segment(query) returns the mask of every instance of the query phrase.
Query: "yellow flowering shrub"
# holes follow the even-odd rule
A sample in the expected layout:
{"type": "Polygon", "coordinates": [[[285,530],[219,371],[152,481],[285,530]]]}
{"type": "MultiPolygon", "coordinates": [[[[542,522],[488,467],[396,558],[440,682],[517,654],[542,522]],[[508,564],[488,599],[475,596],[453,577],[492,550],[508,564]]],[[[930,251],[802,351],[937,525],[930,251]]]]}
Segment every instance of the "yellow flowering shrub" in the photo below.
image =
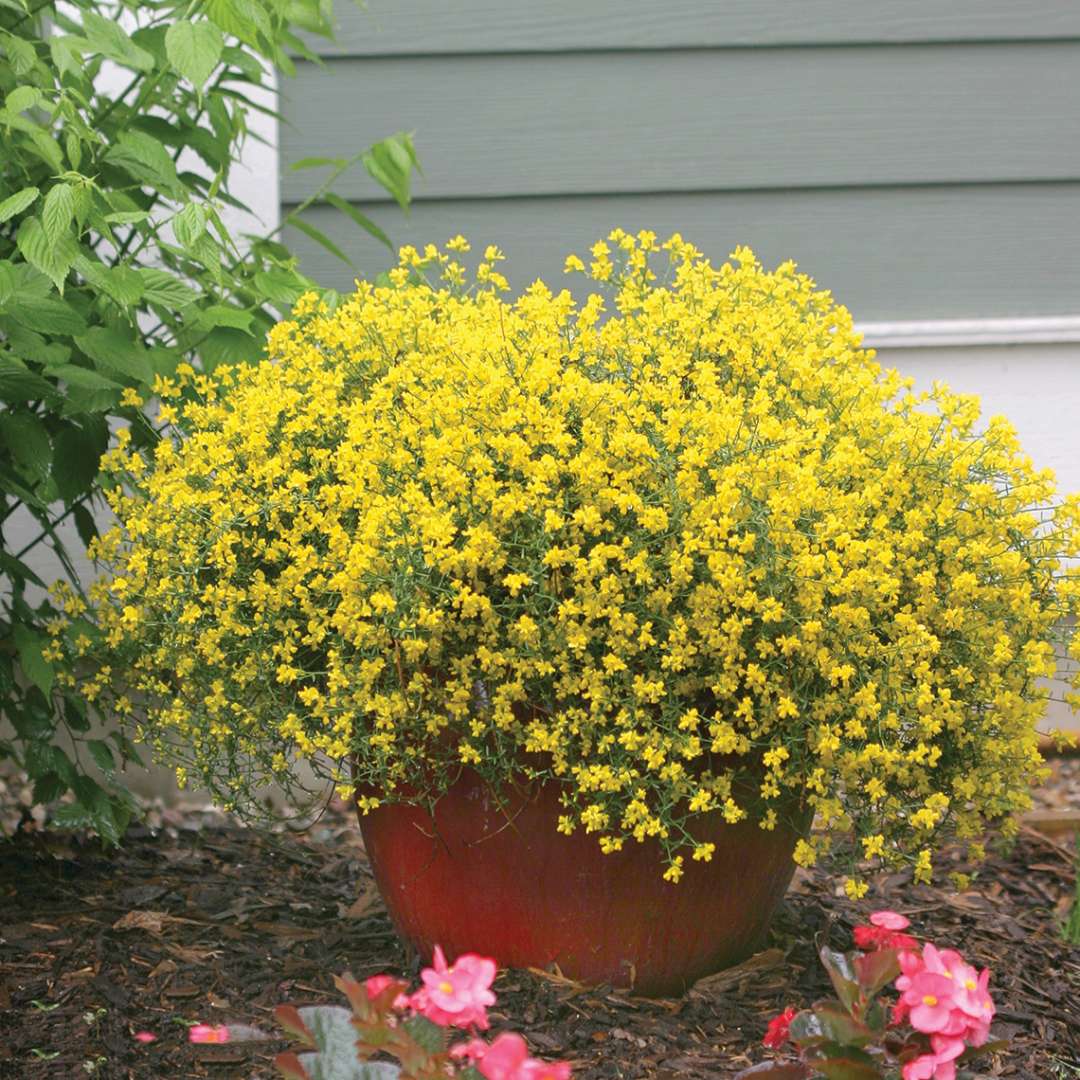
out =
{"type": "Polygon", "coordinates": [[[498,784],[517,774],[549,778],[563,785],[562,831],[592,831],[605,851],[656,836],[677,879],[686,856],[708,860],[711,846],[693,842],[693,818],[712,811],[772,828],[796,807],[814,812],[822,828],[798,843],[796,860],[810,864],[838,833],[853,836],[855,854],[889,865],[908,859],[925,879],[937,837],[946,826],[975,845],[987,825],[1028,806],[1027,783],[1041,771],[1036,735],[1061,616],[1077,608],[1077,584],[1063,559],[1080,551],[1078,500],[1055,503],[1052,476],[1033,470],[1004,419],[980,423],[977,401],[939,386],[923,394],[861,347],[849,314],[790,264],[766,272],[745,248],[716,268],[686,241],[618,231],[566,267],[606,284],[582,304],[538,282],[511,300],[493,247],[466,273],[467,242],[404,251],[387,285],[363,284],[333,312],[311,295],[269,335],[267,362],[200,375],[187,367],[154,388],[176,432],[146,461],[123,440],[107,461],[118,523],[96,549],[112,573],[95,588],[96,619],[116,659],[85,691],[116,694],[123,674],[142,735],[236,806],[272,777],[287,781],[296,757],[315,759],[346,788],[361,782],[365,808],[384,800],[436,797],[466,765],[498,784]]]}

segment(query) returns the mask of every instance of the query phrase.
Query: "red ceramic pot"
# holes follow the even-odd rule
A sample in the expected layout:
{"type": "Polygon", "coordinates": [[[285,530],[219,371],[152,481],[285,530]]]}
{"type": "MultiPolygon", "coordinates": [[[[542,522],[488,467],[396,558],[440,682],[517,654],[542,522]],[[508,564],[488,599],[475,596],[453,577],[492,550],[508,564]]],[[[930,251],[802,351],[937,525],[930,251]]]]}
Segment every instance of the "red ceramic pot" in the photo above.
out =
{"type": "Polygon", "coordinates": [[[623,851],[604,856],[594,836],[558,834],[555,825],[560,811],[557,786],[547,783],[503,794],[503,805],[475,774],[465,773],[436,804],[434,820],[422,807],[387,804],[360,818],[365,845],[380,889],[398,932],[426,957],[438,943],[450,957],[470,951],[492,956],[503,966],[545,968],[554,962],[565,976],[587,983],[609,983],[650,997],[679,995],[700,977],[737,963],[761,947],[769,924],[793,875],[792,850],[807,821],[764,831],[751,822],[728,825],[718,813],[702,817],[693,830],[700,841],[717,844],[711,862],[686,861],[685,873],[678,885],[663,881],[661,854],[655,842],[629,842],[623,851]]]}

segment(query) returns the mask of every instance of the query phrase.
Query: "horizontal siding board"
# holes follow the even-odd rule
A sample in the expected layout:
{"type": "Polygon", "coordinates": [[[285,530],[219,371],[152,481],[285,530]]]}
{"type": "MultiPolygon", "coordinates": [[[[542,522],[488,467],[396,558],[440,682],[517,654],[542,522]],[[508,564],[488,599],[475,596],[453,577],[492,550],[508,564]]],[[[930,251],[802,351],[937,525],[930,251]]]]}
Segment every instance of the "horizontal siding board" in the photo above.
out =
{"type": "MultiPolygon", "coordinates": [[[[478,247],[497,242],[507,254],[507,273],[516,290],[540,276],[556,287],[581,279],[562,275],[563,256],[572,250],[586,256],[591,242],[617,225],[629,229],[652,228],[663,236],[679,230],[718,262],[738,243],[751,244],[769,266],[791,257],[850,308],[860,321],[1080,314],[1080,250],[1074,237],[1080,216],[1080,184],[1051,184],[777,192],[429,202],[415,205],[409,218],[382,206],[364,206],[398,243],[442,242],[461,231],[478,247]]],[[[309,218],[348,250],[368,277],[387,267],[388,253],[330,208],[316,208],[309,218]]],[[[300,253],[302,269],[325,285],[349,289],[354,274],[295,230],[286,230],[287,241],[300,253]]]]}
{"type": "Polygon", "coordinates": [[[557,51],[579,49],[637,49],[947,41],[1020,40],[1080,37],[1080,6],[1073,0],[874,0],[666,0],[466,0],[375,0],[363,9],[339,0],[337,41],[330,43],[316,39],[311,44],[324,56],[557,51]]]}
{"type": "MultiPolygon", "coordinates": [[[[306,63],[282,89],[285,117],[280,136],[284,164],[334,148],[352,152],[397,129],[413,130],[426,176],[415,188],[419,198],[697,191],[886,184],[1080,179],[1080,42],[1035,44],[746,50],[498,56],[482,60],[444,57],[330,61],[325,69],[306,63]]],[[[315,188],[315,174],[284,170],[282,199],[295,202],[315,188]]],[[[382,195],[359,169],[341,180],[338,191],[350,198],[377,199],[382,195]]]]}

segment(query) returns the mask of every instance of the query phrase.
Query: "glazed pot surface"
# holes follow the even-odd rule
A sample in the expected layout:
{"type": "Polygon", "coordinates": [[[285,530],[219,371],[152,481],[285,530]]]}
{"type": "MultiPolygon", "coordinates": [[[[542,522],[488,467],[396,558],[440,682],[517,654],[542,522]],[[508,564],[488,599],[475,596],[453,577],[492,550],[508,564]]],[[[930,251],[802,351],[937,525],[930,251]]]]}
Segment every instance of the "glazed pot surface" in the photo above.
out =
{"type": "Polygon", "coordinates": [[[398,932],[427,958],[438,943],[450,958],[468,951],[492,956],[502,966],[545,968],[554,963],[565,976],[588,984],[606,983],[649,996],[679,995],[700,977],[739,962],[761,947],[769,924],[795,871],[791,853],[805,826],[797,822],[766,831],[747,821],[730,826],[718,812],[698,819],[693,830],[699,841],[717,844],[711,862],[686,861],[684,876],[676,885],[663,880],[661,852],[655,841],[628,842],[621,852],[603,855],[595,837],[579,831],[569,837],[556,832],[559,787],[549,783],[500,793],[502,801],[474,774],[465,773],[436,804],[434,819],[421,807],[387,804],[360,817],[364,841],[381,892],[398,932]]]}

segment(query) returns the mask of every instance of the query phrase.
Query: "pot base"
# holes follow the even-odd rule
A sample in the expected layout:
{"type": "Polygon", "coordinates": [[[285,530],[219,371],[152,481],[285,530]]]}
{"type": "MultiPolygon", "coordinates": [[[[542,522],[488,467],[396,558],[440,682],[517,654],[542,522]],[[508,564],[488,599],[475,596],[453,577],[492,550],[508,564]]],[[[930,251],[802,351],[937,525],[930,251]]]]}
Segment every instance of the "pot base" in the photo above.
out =
{"type": "Polygon", "coordinates": [[[629,842],[622,851],[603,855],[594,836],[557,834],[559,786],[547,783],[505,795],[502,804],[480,778],[466,772],[436,804],[434,819],[419,806],[385,805],[359,818],[365,844],[379,887],[398,932],[427,958],[438,943],[451,958],[467,951],[493,956],[501,966],[546,968],[554,964],[567,977],[588,984],[606,983],[647,996],[678,996],[701,977],[738,963],[763,945],[769,924],[793,876],[792,851],[801,831],[788,823],[768,832],[749,822],[728,825],[718,812],[695,821],[695,837],[717,845],[711,862],[687,862],[677,885],[662,880],[661,852],[655,841],[629,842]]]}

